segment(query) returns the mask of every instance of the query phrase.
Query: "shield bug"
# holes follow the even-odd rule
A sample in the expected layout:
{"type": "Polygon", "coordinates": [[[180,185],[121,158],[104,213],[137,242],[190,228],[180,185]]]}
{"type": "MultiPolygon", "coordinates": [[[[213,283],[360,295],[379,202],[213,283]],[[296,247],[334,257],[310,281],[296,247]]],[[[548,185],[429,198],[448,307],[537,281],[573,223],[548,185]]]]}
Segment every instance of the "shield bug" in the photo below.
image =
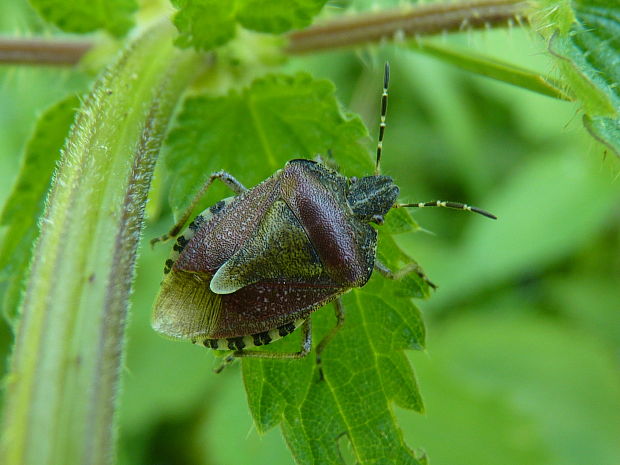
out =
{"type": "Polygon", "coordinates": [[[280,170],[253,188],[247,189],[231,175],[223,171],[211,174],[177,224],[164,236],[154,239],[152,243],[177,237],[164,269],[164,278],[154,306],[152,323],[155,330],[172,338],[187,339],[213,349],[233,351],[228,361],[235,357],[302,358],[311,350],[311,313],[335,299],[337,324],[317,346],[317,357],[344,322],[344,309],[339,297],[353,288],[365,286],[374,269],[389,278],[396,279],[410,271],[423,275],[416,264],[394,273],[376,260],[377,231],[370,223],[381,225],[389,209],[401,207],[444,207],[472,211],[491,218],[496,218],[486,211],[460,203],[441,201],[407,204],[397,204],[399,190],[391,177],[379,174],[388,100],[389,67],[386,63],[385,69],[375,174],[359,178],[347,178],[322,163],[304,159],[292,159],[280,170]],[[183,233],[179,234],[200,199],[215,180],[221,181],[237,195],[220,201],[197,216],[183,233]],[[294,353],[277,353],[247,349],[268,344],[291,333],[301,325],[303,332],[301,349],[294,353]]]}

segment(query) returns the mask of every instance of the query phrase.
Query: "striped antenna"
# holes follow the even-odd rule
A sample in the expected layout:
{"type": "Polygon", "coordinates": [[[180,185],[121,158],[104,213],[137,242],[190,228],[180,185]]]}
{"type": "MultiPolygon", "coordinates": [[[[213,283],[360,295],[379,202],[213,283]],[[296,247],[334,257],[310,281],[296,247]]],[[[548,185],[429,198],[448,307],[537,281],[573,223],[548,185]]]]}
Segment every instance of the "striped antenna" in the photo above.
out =
{"type": "Polygon", "coordinates": [[[381,110],[379,134],[376,157],[376,162],[375,175],[380,175],[380,162],[381,158],[383,141],[386,124],[386,119],[388,99],[388,89],[390,74],[390,70],[389,63],[385,62],[384,75],[383,89],[381,99],[381,110]]]}
{"type": "Polygon", "coordinates": [[[491,213],[477,207],[476,207],[461,203],[448,201],[434,201],[432,202],[419,203],[399,204],[395,204],[393,208],[409,207],[413,208],[434,207],[441,207],[462,210],[471,211],[492,219],[497,219],[497,217],[491,213]]]}

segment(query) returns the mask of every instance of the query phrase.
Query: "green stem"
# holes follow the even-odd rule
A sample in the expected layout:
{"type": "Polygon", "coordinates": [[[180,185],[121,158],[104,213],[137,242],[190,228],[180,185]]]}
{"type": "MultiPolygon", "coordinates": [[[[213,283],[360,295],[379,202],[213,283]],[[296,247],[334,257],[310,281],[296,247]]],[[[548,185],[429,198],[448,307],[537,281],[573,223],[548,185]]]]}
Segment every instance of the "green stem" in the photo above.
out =
{"type": "Polygon", "coordinates": [[[28,64],[58,66],[64,66],[73,65],[79,62],[83,55],[91,49],[94,44],[90,41],[66,40],[34,38],[14,38],[0,37],[0,63],[13,64],[28,64]]]}
{"type": "Polygon", "coordinates": [[[332,21],[288,34],[289,44],[286,51],[291,54],[300,54],[353,46],[388,40],[397,40],[407,37],[420,37],[449,32],[460,32],[465,30],[498,27],[504,27],[521,23],[528,12],[529,4],[526,0],[476,0],[472,1],[448,3],[434,3],[352,16],[344,16],[332,21]]]}
{"type": "Polygon", "coordinates": [[[181,93],[203,66],[195,54],[178,50],[173,46],[174,30],[170,24],[161,23],[141,35],[99,79],[80,110],[66,143],[40,225],[40,236],[35,248],[29,281],[25,290],[8,379],[0,448],[0,463],[7,465],[105,464],[111,462],[115,448],[115,408],[123,357],[125,323],[145,205],[155,160],[166,128],[181,93]]]}

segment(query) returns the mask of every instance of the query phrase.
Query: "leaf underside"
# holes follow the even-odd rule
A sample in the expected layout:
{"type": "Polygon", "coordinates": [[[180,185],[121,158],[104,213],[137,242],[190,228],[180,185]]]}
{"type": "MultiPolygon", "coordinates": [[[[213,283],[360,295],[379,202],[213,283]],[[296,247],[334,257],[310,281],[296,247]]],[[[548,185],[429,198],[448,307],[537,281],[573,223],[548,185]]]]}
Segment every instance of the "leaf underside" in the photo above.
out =
{"type": "MultiPolygon", "coordinates": [[[[360,464],[398,463],[417,464],[414,453],[404,442],[392,410],[392,404],[422,412],[423,406],[413,372],[404,350],[424,348],[425,330],[419,311],[410,298],[428,295],[428,285],[414,273],[396,282],[375,274],[364,288],[348,292],[342,299],[346,314],[345,325],[323,352],[323,381],[316,364],[314,352],[304,359],[292,361],[256,359],[243,359],[243,375],[251,411],[258,430],[264,431],[279,424],[298,464],[344,463],[341,448],[350,448],[360,464]]],[[[359,118],[344,114],[334,95],[334,85],[302,73],[294,76],[272,75],[257,80],[247,89],[221,97],[196,96],[187,99],[168,138],[165,162],[172,178],[171,203],[176,213],[184,208],[210,172],[222,169],[246,173],[239,180],[250,188],[294,158],[312,158],[317,154],[331,153],[344,175],[369,175],[374,167],[368,151],[360,141],[368,133],[359,118]]],[[[394,242],[391,235],[414,232],[418,227],[403,208],[388,213],[385,226],[379,227],[379,259],[395,270],[411,261],[394,242]]],[[[332,304],[313,314],[314,345],[335,325],[332,304]]],[[[296,352],[299,348],[300,333],[296,333],[263,349],[280,352],[296,352]]]]}

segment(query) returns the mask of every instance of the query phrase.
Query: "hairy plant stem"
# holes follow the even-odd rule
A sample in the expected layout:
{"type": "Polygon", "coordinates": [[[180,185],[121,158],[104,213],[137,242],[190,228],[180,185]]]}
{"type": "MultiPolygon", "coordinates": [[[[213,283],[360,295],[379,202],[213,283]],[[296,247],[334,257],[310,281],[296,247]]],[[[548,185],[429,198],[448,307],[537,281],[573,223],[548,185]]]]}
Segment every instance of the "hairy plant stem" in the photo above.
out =
{"type": "Polygon", "coordinates": [[[174,28],[167,22],[152,27],[135,40],[101,76],[79,110],[63,151],[40,225],[40,236],[34,250],[29,281],[25,290],[7,384],[0,448],[0,464],[9,465],[106,464],[113,460],[115,448],[115,408],[123,357],[125,323],[145,205],[156,158],[167,126],[180,95],[202,67],[202,59],[192,52],[179,50],[173,46],[174,28]]]}
{"type": "Polygon", "coordinates": [[[92,49],[93,43],[89,41],[67,40],[33,38],[34,39],[20,38],[4,38],[0,37],[0,64],[28,64],[35,65],[68,66],[76,64],[88,50],[92,49]]]}
{"type": "MultiPolygon", "coordinates": [[[[528,4],[527,0],[481,0],[476,1],[449,3],[436,3],[378,12],[343,17],[288,34],[288,45],[285,50],[288,54],[301,54],[378,42],[382,40],[426,36],[447,32],[458,32],[470,29],[503,27],[520,24],[527,12],[528,4]]],[[[0,63],[52,65],[63,66],[76,64],[81,58],[94,44],[89,41],[65,41],[34,39],[18,39],[0,38],[0,63]]]]}
{"type": "Polygon", "coordinates": [[[341,18],[325,24],[315,26],[289,34],[289,42],[287,52],[293,54],[307,53],[338,48],[407,37],[418,37],[447,32],[459,32],[464,30],[480,28],[505,27],[512,24],[520,24],[529,4],[523,0],[484,0],[458,3],[435,3],[410,7],[405,9],[398,9],[341,18]]]}

